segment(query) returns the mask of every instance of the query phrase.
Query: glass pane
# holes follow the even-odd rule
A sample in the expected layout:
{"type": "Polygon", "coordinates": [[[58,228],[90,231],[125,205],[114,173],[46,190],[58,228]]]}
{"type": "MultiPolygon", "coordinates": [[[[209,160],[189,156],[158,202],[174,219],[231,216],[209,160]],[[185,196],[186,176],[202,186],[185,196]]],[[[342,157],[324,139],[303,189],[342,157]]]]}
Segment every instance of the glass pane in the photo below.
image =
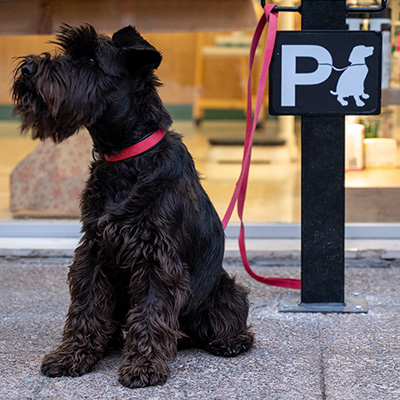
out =
{"type": "MultiPolygon", "coordinates": [[[[175,130],[182,134],[202,176],[204,186],[222,218],[239,176],[245,130],[245,113],[248,53],[252,31],[235,31],[205,32],[143,33],[144,37],[163,53],[163,61],[156,74],[164,84],[158,92],[173,117],[175,130]]],[[[78,218],[78,194],[86,177],[82,171],[91,160],[89,136],[84,132],[71,139],[73,145],[63,144],[71,153],[69,161],[63,161],[67,151],[54,151],[49,144],[32,141],[29,136],[19,136],[18,121],[11,117],[10,83],[12,76],[12,57],[53,50],[54,45],[48,43],[53,35],[33,35],[29,36],[0,36],[0,219],[18,217],[47,217],[78,218]],[[10,174],[27,154],[47,160],[47,168],[35,167],[47,175],[40,181],[29,162],[22,174],[21,182],[15,193],[10,192],[10,174]],[[30,195],[24,185],[36,181],[34,197],[10,211],[10,200],[30,195]],[[58,183],[63,190],[68,189],[69,196],[47,185],[58,183]],[[53,205],[43,206],[44,199],[53,197],[53,205]],[[76,157],[81,161],[78,169],[72,160],[76,157]],[[66,175],[74,181],[66,185],[64,179],[66,175]],[[54,198],[58,204],[59,208],[54,208],[54,198]]],[[[255,135],[255,143],[245,209],[245,220],[249,222],[300,222],[300,121],[291,117],[272,118],[267,112],[267,98],[265,98],[265,108],[255,135]]],[[[394,151],[389,169],[384,165],[363,163],[361,170],[349,169],[346,173],[347,199],[347,220],[353,222],[400,222],[399,208],[395,206],[400,193],[399,153],[397,149],[400,136],[398,60],[398,47],[394,46],[391,87],[383,91],[383,115],[359,121],[376,136],[368,139],[392,139],[390,146],[394,151]]],[[[371,156],[382,156],[382,150],[373,143],[367,145],[371,156]]],[[[256,59],[254,77],[255,82],[260,68],[261,50],[256,59]]],[[[365,162],[364,144],[361,140],[362,157],[365,162]]],[[[291,25],[298,29],[299,16],[291,25]]],[[[395,28],[395,44],[400,36],[395,28]]],[[[387,161],[389,153],[383,151],[383,156],[387,161]]],[[[398,28],[399,22],[393,20],[393,26],[398,28]]],[[[287,16],[281,15],[281,23],[287,16]]],[[[253,84],[253,96],[257,89],[253,84]]],[[[234,213],[233,220],[238,220],[234,213]]]]}

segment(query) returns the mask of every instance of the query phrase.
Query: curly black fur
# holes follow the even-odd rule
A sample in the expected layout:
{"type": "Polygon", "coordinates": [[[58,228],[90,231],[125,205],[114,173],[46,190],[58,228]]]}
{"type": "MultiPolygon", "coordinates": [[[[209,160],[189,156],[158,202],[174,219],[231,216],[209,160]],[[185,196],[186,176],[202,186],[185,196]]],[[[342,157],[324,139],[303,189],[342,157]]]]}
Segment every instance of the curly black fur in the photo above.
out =
{"type": "MultiPolygon", "coordinates": [[[[124,361],[119,369],[119,380],[123,385],[134,388],[165,383],[169,374],[168,361],[176,355],[178,345],[201,347],[217,355],[236,356],[252,347],[253,337],[247,326],[248,304],[246,290],[235,282],[223,269],[224,233],[220,220],[201,184],[192,159],[179,134],[169,130],[164,139],[156,146],[141,155],[118,162],[93,161],[81,202],[83,236],[69,273],[71,302],[61,345],[43,359],[42,372],[51,377],[66,375],[78,376],[90,371],[110,347],[123,342],[124,361]]],[[[31,128],[33,137],[61,142],[83,126],[87,128],[98,153],[112,155],[135,143],[152,131],[159,129],[168,130],[172,122],[157,93],[159,82],[153,73],[161,61],[161,54],[132,27],[126,27],[115,33],[112,38],[100,35],[89,25],[75,28],[63,24],[56,42],[60,48],[59,54],[30,55],[20,59],[15,71],[13,90],[15,113],[22,116],[22,131],[31,128]]]]}

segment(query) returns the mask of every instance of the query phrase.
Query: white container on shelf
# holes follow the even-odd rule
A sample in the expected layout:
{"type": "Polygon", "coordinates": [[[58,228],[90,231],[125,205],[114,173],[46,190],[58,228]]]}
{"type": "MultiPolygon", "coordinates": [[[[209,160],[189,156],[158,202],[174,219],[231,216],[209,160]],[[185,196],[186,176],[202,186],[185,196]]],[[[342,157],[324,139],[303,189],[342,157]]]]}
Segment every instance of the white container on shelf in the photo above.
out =
{"type": "Polygon", "coordinates": [[[396,168],[396,162],[397,144],[395,139],[389,138],[368,138],[364,140],[364,144],[365,164],[366,168],[396,168]]]}
{"type": "Polygon", "coordinates": [[[363,145],[363,141],[365,134],[365,126],[361,124],[354,123],[346,123],[345,132],[345,170],[348,171],[360,170],[364,168],[363,145]]]}

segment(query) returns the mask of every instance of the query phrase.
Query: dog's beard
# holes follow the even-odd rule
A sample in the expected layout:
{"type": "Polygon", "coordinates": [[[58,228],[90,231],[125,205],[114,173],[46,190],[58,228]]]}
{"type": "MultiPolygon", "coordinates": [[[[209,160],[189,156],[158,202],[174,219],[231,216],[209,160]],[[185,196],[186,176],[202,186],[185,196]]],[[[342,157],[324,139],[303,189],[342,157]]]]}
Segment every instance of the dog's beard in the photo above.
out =
{"type": "Polygon", "coordinates": [[[55,103],[50,100],[46,100],[43,93],[38,90],[37,86],[33,80],[27,80],[22,75],[15,80],[13,87],[13,96],[14,104],[13,115],[21,115],[21,133],[28,133],[31,129],[32,138],[43,140],[49,138],[55,142],[59,143],[75,133],[79,129],[80,125],[68,120],[62,115],[60,107],[55,113],[53,106],[55,103]]]}
{"type": "MultiPolygon", "coordinates": [[[[31,130],[33,138],[43,140],[49,138],[56,143],[63,141],[78,131],[81,127],[91,124],[98,115],[94,112],[90,113],[90,96],[86,94],[84,88],[77,86],[77,82],[86,81],[81,79],[75,79],[69,67],[56,59],[52,60],[47,55],[34,58],[27,58],[21,61],[15,72],[14,82],[12,90],[12,96],[15,104],[13,114],[21,116],[21,132],[25,133],[31,130]],[[26,64],[33,66],[35,72],[28,76],[24,75],[23,68],[26,64]],[[52,63],[56,64],[54,69],[52,63]]],[[[97,112],[100,107],[96,107],[97,112]]]]}
{"type": "Polygon", "coordinates": [[[21,117],[21,132],[26,133],[31,130],[32,138],[43,140],[49,138],[56,143],[58,143],[66,139],[75,133],[80,128],[80,124],[75,124],[71,121],[66,120],[60,115],[53,117],[49,112],[41,97],[34,93],[25,93],[16,104],[14,108],[14,114],[19,114],[21,117]]]}

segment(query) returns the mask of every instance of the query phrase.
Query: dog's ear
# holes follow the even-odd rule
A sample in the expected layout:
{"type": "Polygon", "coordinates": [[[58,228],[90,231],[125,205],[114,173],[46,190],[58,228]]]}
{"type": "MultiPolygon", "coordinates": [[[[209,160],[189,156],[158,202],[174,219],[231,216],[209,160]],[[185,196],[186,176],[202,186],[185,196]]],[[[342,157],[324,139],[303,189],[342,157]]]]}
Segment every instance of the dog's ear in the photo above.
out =
{"type": "Polygon", "coordinates": [[[112,40],[115,46],[126,52],[128,59],[136,65],[143,66],[148,66],[156,70],[161,63],[162,57],[159,51],[144,39],[134,27],[128,26],[118,31],[112,36],[112,40]]]}

